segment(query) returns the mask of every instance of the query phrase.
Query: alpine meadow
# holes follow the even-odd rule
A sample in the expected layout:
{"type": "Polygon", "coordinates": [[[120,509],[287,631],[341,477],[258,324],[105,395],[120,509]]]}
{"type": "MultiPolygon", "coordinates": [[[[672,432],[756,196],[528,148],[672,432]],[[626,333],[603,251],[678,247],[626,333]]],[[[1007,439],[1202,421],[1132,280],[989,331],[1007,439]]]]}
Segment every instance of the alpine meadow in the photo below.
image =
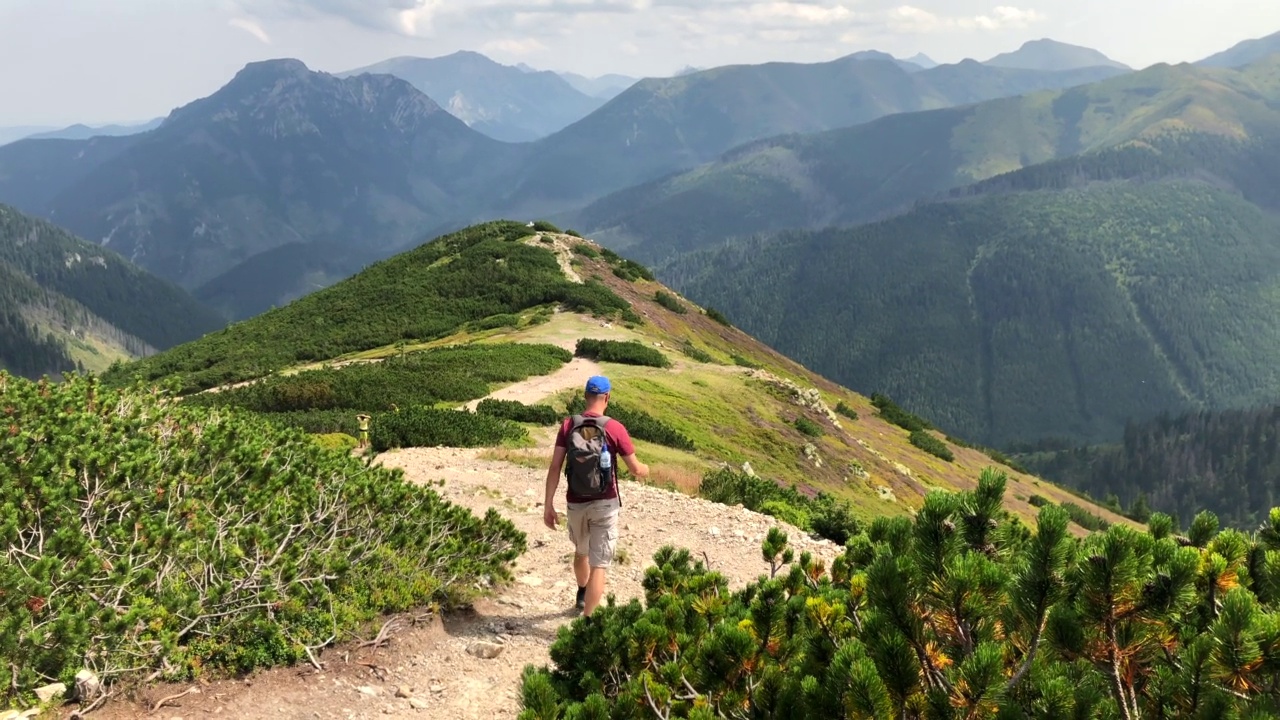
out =
{"type": "MultiPolygon", "coordinates": [[[[1280,34],[1244,40],[1195,62],[1134,63],[1145,40],[1123,34],[1114,54],[1029,33],[1057,19],[1046,1],[969,17],[901,6],[884,27],[936,43],[909,57],[854,46],[854,31],[814,62],[762,58],[824,21],[876,28],[878,9],[831,0],[795,3],[515,3],[478,2],[465,20],[445,3],[251,3],[165,10],[202,28],[189,50],[223,66],[212,86],[184,55],[126,81],[137,119],[52,124],[74,95],[43,54],[0,89],[19,98],[27,78],[48,88],[40,107],[1,108],[0,246],[0,720],[230,717],[311,720],[431,717],[483,720],[1145,720],[1159,718],[1255,720],[1280,716],[1280,34]],[[618,46],[618,63],[650,61],[656,11],[689,34],[713,16],[723,43],[681,61],[740,51],[758,59],[634,77],[592,56],[602,36],[618,46]],[[616,522],[599,531],[566,501],[567,469],[548,468],[558,438],[573,466],[617,470],[616,522]],[[635,445],[605,434],[613,464],[586,465],[565,419],[598,407],[635,445]],[[510,27],[591,21],[616,28],[565,52],[552,31],[506,36],[510,27]],[[1017,36],[1018,42],[950,63],[952,40],[1017,36]],[[141,112],[180,65],[185,96],[162,115],[141,112]],[[388,49],[425,46],[427,33],[460,46],[428,58],[388,49]],[[322,26],[328,34],[301,58],[275,55],[322,26]],[[532,67],[550,57],[594,75],[532,67]]],[[[64,52],[85,72],[111,72],[129,53],[89,59],[89,36],[64,52]]]]}

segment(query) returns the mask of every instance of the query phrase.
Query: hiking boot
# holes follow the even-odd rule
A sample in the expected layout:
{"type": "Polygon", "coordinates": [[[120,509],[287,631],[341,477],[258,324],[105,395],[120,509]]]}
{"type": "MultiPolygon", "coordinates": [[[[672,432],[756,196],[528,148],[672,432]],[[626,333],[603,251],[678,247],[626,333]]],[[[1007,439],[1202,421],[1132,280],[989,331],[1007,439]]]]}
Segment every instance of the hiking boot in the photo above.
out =
{"type": "Polygon", "coordinates": [[[581,610],[585,609],[585,599],[586,587],[579,587],[577,591],[576,601],[575,605],[576,609],[581,610]]]}

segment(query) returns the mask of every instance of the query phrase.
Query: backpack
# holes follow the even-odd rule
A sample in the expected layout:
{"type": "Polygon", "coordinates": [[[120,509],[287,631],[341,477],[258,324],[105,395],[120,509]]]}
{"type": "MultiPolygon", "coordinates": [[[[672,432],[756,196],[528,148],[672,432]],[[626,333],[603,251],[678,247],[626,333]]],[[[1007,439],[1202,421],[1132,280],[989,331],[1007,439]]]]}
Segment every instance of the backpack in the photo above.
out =
{"type": "Polygon", "coordinates": [[[579,414],[573,416],[566,440],[567,458],[565,472],[570,492],[579,497],[586,499],[600,498],[609,493],[616,481],[616,466],[617,458],[612,448],[608,448],[607,438],[604,429],[610,420],[607,416],[589,417],[579,414]],[[601,465],[602,454],[607,448],[610,455],[610,467],[606,468],[601,465]]]}

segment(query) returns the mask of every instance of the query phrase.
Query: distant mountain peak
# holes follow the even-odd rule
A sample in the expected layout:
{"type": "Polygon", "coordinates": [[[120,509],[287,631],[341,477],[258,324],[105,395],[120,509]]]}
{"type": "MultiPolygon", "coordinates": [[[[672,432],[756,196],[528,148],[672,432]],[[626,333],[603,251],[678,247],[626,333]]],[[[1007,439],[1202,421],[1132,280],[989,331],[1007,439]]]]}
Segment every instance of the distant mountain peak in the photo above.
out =
{"type": "Polygon", "coordinates": [[[1101,66],[1120,68],[1132,70],[1129,66],[1111,59],[1101,52],[1094,49],[1062,42],[1048,38],[1025,41],[1017,51],[999,54],[984,63],[991,66],[1046,71],[1060,71],[1101,66]]]}
{"type": "Polygon", "coordinates": [[[905,61],[919,66],[925,69],[930,69],[938,66],[938,63],[924,53],[918,53],[910,58],[906,58],[905,61]]]}
{"type": "Polygon", "coordinates": [[[335,110],[343,107],[364,113],[384,109],[396,128],[411,133],[424,120],[443,111],[437,103],[405,81],[392,75],[372,74],[342,78],[328,73],[312,71],[300,60],[284,58],[249,63],[218,91],[174,111],[164,123],[170,126],[187,121],[215,123],[238,122],[251,119],[273,136],[319,133],[316,121],[333,121],[339,114],[335,110]]]}

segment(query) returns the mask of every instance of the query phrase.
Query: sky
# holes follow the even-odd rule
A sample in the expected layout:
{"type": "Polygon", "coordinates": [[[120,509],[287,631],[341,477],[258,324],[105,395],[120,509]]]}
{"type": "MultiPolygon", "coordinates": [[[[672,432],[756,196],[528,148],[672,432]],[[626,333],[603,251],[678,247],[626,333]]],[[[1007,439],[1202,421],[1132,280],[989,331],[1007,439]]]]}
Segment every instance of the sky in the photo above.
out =
{"type": "Polygon", "coordinates": [[[620,73],[636,77],[670,75],[682,68],[775,61],[816,62],[871,48],[906,57],[921,51],[940,63],[971,58],[983,60],[1043,37],[1095,48],[1134,67],[1197,60],[1246,39],[1280,31],[1280,2],[1257,0],[633,0],[0,0],[0,126],[55,126],[145,121],[217,90],[248,62],[279,57],[298,58],[314,70],[342,72],[401,55],[434,57],[460,50],[480,51],[500,62],[589,75],[620,73]]]}

